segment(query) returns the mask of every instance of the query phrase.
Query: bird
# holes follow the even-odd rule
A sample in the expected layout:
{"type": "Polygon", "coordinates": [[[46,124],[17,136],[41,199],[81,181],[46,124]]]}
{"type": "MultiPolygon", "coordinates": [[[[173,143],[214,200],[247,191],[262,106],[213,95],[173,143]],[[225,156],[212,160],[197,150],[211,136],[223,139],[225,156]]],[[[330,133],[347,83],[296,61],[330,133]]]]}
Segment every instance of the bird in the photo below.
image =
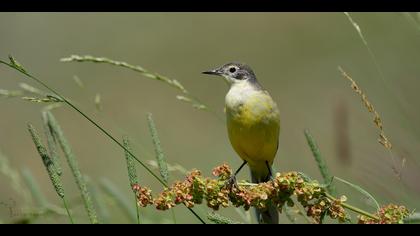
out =
{"type": "MultiPolygon", "coordinates": [[[[225,97],[225,108],[227,131],[230,142],[234,150],[244,162],[231,177],[229,181],[236,185],[236,176],[245,165],[249,165],[251,177],[253,183],[260,183],[269,181],[272,177],[272,167],[278,148],[280,128],[280,116],[278,106],[269,93],[258,81],[254,72],[251,67],[246,64],[238,62],[230,62],[217,68],[201,72],[204,74],[222,76],[229,86],[229,90],[225,97]]],[[[278,209],[274,206],[269,206],[265,209],[261,210],[256,209],[258,223],[278,224],[278,209]]]]}

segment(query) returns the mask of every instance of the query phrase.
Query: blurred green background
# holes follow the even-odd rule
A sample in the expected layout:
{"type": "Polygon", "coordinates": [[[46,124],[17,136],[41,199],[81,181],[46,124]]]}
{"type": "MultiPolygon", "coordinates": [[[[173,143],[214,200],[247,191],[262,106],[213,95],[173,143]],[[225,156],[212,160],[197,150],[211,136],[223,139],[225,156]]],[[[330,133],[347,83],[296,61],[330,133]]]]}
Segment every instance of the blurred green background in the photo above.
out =
{"type": "MultiPolygon", "coordinates": [[[[305,140],[303,130],[308,127],[316,140],[333,174],[359,185],[374,195],[381,204],[394,203],[403,204],[412,209],[419,209],[420,147],[419,99],[420,71],[420,28],[416,25],[417,13],[410,18],[402,13],[351,13],[352,17],[359,25],[377,61],[378,68],[354,27],[343,13],[5,13],[0,13],[0,57],[5,60],[10,53],[30,72],[68,97],[116,137],[130,136],[134,151],[144,160],[154,160],[154,152],[147,125],[146,112],[153,114],[167,160],[171,164],[177,163],[188,169],[197,168],[210,176],[212,168],[225,162],[236,168],[241,162],[230,146],[224,121],[224,97],[229,88],[220,78],[203,75],[199,72],[232,61],[245,62],[253,68],[261,84],[269,91],[280,107],[282,123],[279,148],[274,167],[279,171],[299,170],[321,180],[319,172],[305,140]],[[216,115],[209,112],[197,110],[175,98],[179,92],[163,83],[145,78],[134,72],[113,66],[88,63],[63,63],[58,60],[72,54],[102,56],[131,63],[180,81],[191,93],[215,111],[216,115]],[[385,132],[392,143],[397,168],[401,169],[401,159],[405,159],[401,180],[396,177],[389,152],[377,142],[378,131],[365,107],[338,70],[339,65],[357,81],[383,119],[385,132]],[[101,94],[102,112],[95,109],[94,98],[97,93],[101,94]],[[76,75],[83,81],[85,88],[79,88],[72,78],[76,75]]],[[[103,176],[117,184],[131,205],[135,205],[128,181],[123,151],[68,106],[53,111],[75,151],[82,170],[97,184],[103,176]]],[[[26,129],[26,123],[31,122],[41,131],[41,105],[16,98],[0,98],[0,151],[15,169],[29,168],[39,183],[43,192],[51,202],[61,205],[26,129]]],[[[14,205],[18,212],[25,204],[24,199],[13,189],[8,178],[1,174],[0,182],[0,215],[0,220],[7,223],[20,216],[11,215],[7,205],[14,205]]],[[[66,166],[64,176],[65,190],[75,212],[77,222],[88,222],[70,171],[66,166]]],[[[20,81],[35,85],[20,74],[4,66],[0,66],[0,89],[18,89],[20,81]]],[[[337,184],[339,193],[347,195],[350,203],[370,211],[375,211],[363,195],[341,184],[337,184]]],[[[171,222],[170,212],[158,212],[151,206],[141,212],[145,222],[171,222]]],[[[108,202],[112,223],[130,223],[122,211],[108,202]]],[[[154,191],[161,191],[161,186],[138,165],[142,185],[151,186],[154,191]]],[[[198,223],[183,206],[174,208],[179,223],[198,223]]],[[[223,209],[219,213],[239,221],[244,221],[234,209],[223,209]]],[[[66,217],[39,218],[36,222],[68,222],[66,217]]],[[[196,210],[203,216],[210,210],[199,205],[196,210]]],[[[238,179],[249,179],[249,174],[245,169],[238,179]]],[[[171,180],[182,179],[182,175],[174,172],[171,180]]],[[[281,222],[288,222],[282,215],[281,222]]]]}

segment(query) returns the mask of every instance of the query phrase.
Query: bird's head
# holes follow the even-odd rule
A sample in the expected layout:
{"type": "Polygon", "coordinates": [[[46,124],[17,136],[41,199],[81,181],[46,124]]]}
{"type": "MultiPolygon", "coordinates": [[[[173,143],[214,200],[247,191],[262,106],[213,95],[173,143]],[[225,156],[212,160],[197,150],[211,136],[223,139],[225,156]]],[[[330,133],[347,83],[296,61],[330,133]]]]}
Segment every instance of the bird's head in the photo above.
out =
{"type": "Polygon", "coordinates": [[[201,72],[204,74],[216,75],[224,77],[227,82],[232,85],[233,84],[243,81],[256,82],[256,77],[252,69],[247,65],[242,63],[236,62],[231,62],[212,70],[201,72]]]}

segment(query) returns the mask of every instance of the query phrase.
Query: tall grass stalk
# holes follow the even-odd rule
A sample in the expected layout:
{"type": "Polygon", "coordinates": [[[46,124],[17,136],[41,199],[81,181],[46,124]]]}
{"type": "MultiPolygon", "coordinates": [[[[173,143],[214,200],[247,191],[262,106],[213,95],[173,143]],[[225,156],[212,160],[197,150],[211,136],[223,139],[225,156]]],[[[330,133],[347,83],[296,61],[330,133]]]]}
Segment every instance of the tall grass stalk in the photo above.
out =
{"type": "Polygon", "coordinates": [[[70,145],[65,137],[63,132],[61,128],[55,118],[50,111],[46,111],[46,115],[48,123],[52,130],[55,137],[60,145],[69,166],[75,179],[77,185],[81,193],[81,195],[91,223],[95,224],[99,223],[97,217],[96,211],[94,207],[88,190],[86,184],[86,182],[82,175],[77,161],[71,149],[70,145]]]}
{"type": "Polygon", "coordinates": [[[42,111],[42,118],[45,134],[46,134],[48,149],[51,160],[57,172],[61,177],[62,173],[62,169],[59,161],[59,157],[55,138],[54,137],[53,131],[50,125],[49,124],[47,115],[47,111],[42,111]]]}
{"type": "Polygon", "coordinates": [[[327,184],[327,189],[330,194],[335,195],[336,191],[335,187],[332,182],[333,178],[322,156],[318,147],[318,146],[307,128],[306,130],[305,128],[304,133],[306,138],[309,146],[315,159],[319,169],[323,178],[324,184],[327,184]]]}
{"type": "Polygon", "coordinates": [[[108,64],[125,68],[141,73],[144,76],[148,78],[156,80],[161,81],[179,90],[183,93],[188,93],[188,92],[180,82],[176,80],[173,80],[163,76],[156,73],[152,73],[143,68],[144,67],[132,65],[126,62],[113,60],[108,58],[102,57],[95,57],[88,55],[82,56],[76,55],[72,55],[69,57],[60,59],[61,62],[86,62],[101,63],[108,64]]]}
{"type": "Polygon", "coordinates": [[[379,136],[378,141],[381,145],[387,149],[389,154],[392,161],[392,169],[399,180],[400,178],[401,180],[402,170],[404,168],[405,162],[404,158],[402,161],[400,170],[398,170],[394,155],[392,151],[392,144],[386,135],[385,135],[383,122],[381,117],[372,104],[368,99],[366,94],[350,76],[340,67],[338,68],[344,78],[351,82],[351,87],[361,98],[362,102],[368,111],[368,112],[373,114],[373,122],[379,131],[379,136]]]}
{"type": "MultiPolygon", "coordinates": [[[[169,174],[168,167],[163,150],[161,146],[161,144],[155,124],[151,113],[147,113],[147,117],[149,129],[151,135],[155,150],[156,158],[158,165],[161,177],[162,177],[166,184],[168,184],[169,180],[169,174]]],[[[176,219],[174,211],[174,209],[171,209],[171,212],[174,223],[176,223],[176,219]]]]}
{"type": "MultiPolygon", "coordinates": [[[[139,207],[137,203],[137,198],[136,193],[133,188],[137,183],[138,185],[138,179],[136,170],[134,160],[130,154],[126,152],[125,153],[126,160],[127,166],[127,170],[130,183],[131,190],[133,191],[137,217],[136,217],[138,225],[139,223],[140,225],[140,220],[139,207]]],[[[128,137],[124,136],[123,139],[123,143],[126,149],[132,151],[128,137]]]]}
{"type": "Polygon", "coordinates": [[[46,168],[48,174],[56,192],[63,202],[63,204],[67,212],[70,221],[73,225],[74,222],[72,218],[66,202],[65,197],[63,186],[60,177],[57,172],[50,157],[49,157],[48,153],[41,140],[37,132],[33,126],[32,124],[28,123],[28,130],[31,136],[37,150],[42,159],[43,163],[46,168]]]}
{"type": "Polygon", "coordinates": [[[113,60],[108,58],[102,57],[95,57],[87,55],[83,56],[76,55],[72,55],[69,57],[60,59],[61,62],[84,62],[103,63],[112,65],[132,70],[139,73],[145,77],[151,79],[163,82],[175,88],[184,95],[178,95],[176,99],[186,102],[191,103],[194,108],[201,109],[207,109],[207,106],[205,105],[196,98],[192,96],[178,80],[169,78],[161,75],[157,73],[153,73],[147,70],[140,66],[132,65],[126,62],[113,60]]]}
{"type": "Polygon", "coordinates": [[[345,15],[357,32],[359,37],[368,51],[369,54],[375,66],[375,67],[379,74],[381,79],[385,86],[388,91],[391,91],[388,84],[380,67],[375,55],[368,44],[366,39],[358,23],[356,23],[348,12],[344,12],[345,15]]]}
{"type": "Polygon", "coordinates": [[[61,102],[61,101],[54,97],[50,95],[45,96],[47,97],[26,97],[28,96],[21,97],[21,99],[32,102],[39,103],[52,103],[61,102]]]}
{"type": "MultiPolygon", "coordinates": [[[[368,51],[369,55],[370,56],[379,75],[382,82],[383,82],[385,90],[394,97],[397,104],[396,108],[400,110],[402,115],[403,115],[402,118],[406,121],[402,123],[408,123],[409,117],[406,111],[411,109],[407,106],[407,102],[403,101],[403,98],[394,92],[389,84],[385,79],[384,73],[383,73],[381,68],[375,55],[372,50],[368,44],[366,39],[358,23],[354,21],[354,20],[348,12],[344,12],[345,15],[357,32],[359,37],[368,51]]],[[[410,129],[415,131],[417,135],[417,139],[420,134],[420,132],[417,128],[416,126],[411,126],[410,129]]]]}
{"type": "Polygon", "coordinates": [[[219,121],[223,121],[223,119],[215,110],[210,108],[202,102],[196,97],[191,94],[178,80],[169,78],[161,75],[157,73],[153,73],[147,70],[140,66],[132,65],[126,62],[113,60],[108,58],[102,57],[95,57],[87,55],[83,56],[77,55],[72,55],[66,58],[61,58],[60,61],[65,62],[89,62],[107,64],[124,68],[128,69],[141,74],[143,76],[150,79],[160,81],[176,89],[182,93],[182,95],[177,95],[176,99],[183,102],[191,104],[193,108],[200,110],[204,110],[209,112],[215,116],[219,121]]]}
{"type": "Polygon", "coordinates": [[[151,113],[147,113],[147,117],[149,129],[154,146],[156,158],[158,165],[161,177],[162,177],[166,184],[168,184],[169,176],[168,167],[165,158],[165,156],[162,149],[161,144],[153,118],[151,113]]]}

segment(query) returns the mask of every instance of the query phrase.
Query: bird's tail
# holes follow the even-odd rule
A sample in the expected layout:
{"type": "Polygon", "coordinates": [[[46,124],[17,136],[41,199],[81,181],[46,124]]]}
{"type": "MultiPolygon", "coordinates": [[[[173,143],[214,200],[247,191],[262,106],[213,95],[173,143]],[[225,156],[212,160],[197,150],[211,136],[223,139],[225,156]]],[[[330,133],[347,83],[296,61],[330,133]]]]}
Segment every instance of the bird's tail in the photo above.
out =
{"type": "MultiPolygon", "coordinates": [[[[257,218],[259,224],[278,224],[279,218],[279,214],[277,208],[273,205],[269,205],[266,209],[262,210],[259,209],[255,209],[255,211],[257,218]]],[[[264,177],[259,176],[251,170],[251,174],[252,182],[255,183],[260,183],[269,181],[271,177],[270,173],[264,177]]]]}

